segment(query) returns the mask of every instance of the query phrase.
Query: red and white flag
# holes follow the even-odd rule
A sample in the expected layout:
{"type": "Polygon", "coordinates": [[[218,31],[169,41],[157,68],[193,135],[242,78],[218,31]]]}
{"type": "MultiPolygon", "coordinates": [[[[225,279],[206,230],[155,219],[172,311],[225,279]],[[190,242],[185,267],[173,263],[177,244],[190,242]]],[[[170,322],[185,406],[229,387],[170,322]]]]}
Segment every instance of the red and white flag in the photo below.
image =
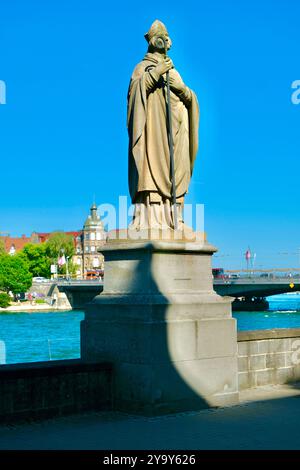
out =
{"type": "Polygon", "coordinates": [[[245,254],[245,257],[248,262],[251,258],[251,254],[250,249],[248,249],[245,254]]]}

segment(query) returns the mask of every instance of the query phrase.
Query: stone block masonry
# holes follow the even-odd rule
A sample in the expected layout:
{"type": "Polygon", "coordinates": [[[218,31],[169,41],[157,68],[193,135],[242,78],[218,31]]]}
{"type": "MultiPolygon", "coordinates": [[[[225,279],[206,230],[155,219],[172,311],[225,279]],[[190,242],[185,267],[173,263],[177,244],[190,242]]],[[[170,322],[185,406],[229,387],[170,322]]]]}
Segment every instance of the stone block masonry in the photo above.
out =
{"type": "Polygon", "coordinates": [[[267,385],[285,384],[300,381],[300,329],[277,329],[273,330],[263,330],[244,332],[238,332],[238,367],[239,391],[255,387],[267,385]]]}
{"type": "Polygon", "coordinates": [[[111,366],[105,363],[93,364],[85,364],[78,360],[60,361],[7,365],[0,367],[0,423],[10,423],[18,421],[43,419],[87,411],[110,410],[112,406],[112,373],[111,366]]]}
{"type": "MultiPolygon", "coordinates": [[[[151,369],[155,374],[162,394],[174,394],[174,384],[186,393],[185,377],[178,378],[175,371],[163,360],[163,337],[156,324],[152,324],[156,340],[156,348],[153,353],[153,364],[137,359],[139,350],[134,348],[139,345],[127,334],[126,344],[120,340],[125,335],[124,322],[118,338],[120,346],[118,353],[127,360],[122,370],[125,375],[118,377],[113,369],[111,358],[102,352],[102,360],[97,363],[74,360],[31,363],[0,366],[0,423],[11,423],[27,420],[37,420],[89,411],[111,410],[116,409],[115,403],[118,396],[113,388],[113,382],[123,380],[125,376],[131,380],[133,388],[139,384],[136,380],[136,370],[140,373],[140,377],[144,377],[151,364],[157,365],[151,369]],[[134,367],[130,367],[130,353],[135,357],[134,367]],[[132,349],[128,350],[128,341],[132,349]]],[[[198,366],[193,383],[200,381],[203,389],[203,376],[212,388],[217,381],[227,383],[228,370],[233,372],[233,377],[238,377],[239,391],[265,385],[285,384],[300,381],[300,329],[285,329],[243,332],[238,332],[238,342],[220,340],[215,351],[221,359],[216,360],[211,352],[212,338],[212,331],[209,324],[215,325],[215,320],[208,319],[199,321],[197,342],[191,341],[190,329],[194,326],[195,321],[181,322],[171,322],[169,326],[169,354],[182,354],[183,362],[188,365],[196,359],[198,366]],[[179,334],[185,348],[178,350],[179,343],[176,339],[179,334]],[[238,352],[238,370],[234,369],[236,349],[238,352]]],[[[226,320],[218,319],[220,330],[226,330],[225,338],[232,336],[231,330],[236,326],[226,320]]],[[[123,401],[131,399],[127,388],[121,387],[123,401]]],[[[141,330],[141,324],[135,322],[135,334],[141,330]]],[[[97,346],[105,346],[97,334],[97,346]]],[[[143,355],[151,354],[146,347],[143,355]]],[[[219,405],[225,405],[224,399],[219,405]]],[[[102,336],[105,338],[105,328],[102,336]]]]}
{"type": "Polygon", "coordinates": [[[85,307],[85,316],[81,324],[81,358],[85,361],[107,361],[112,363],[114,368],[114,406],[116,410],[149,416],[236,404],[239,399],[237,384],[238,373],[236,320],[231,317],[231,299],[218,296],[213,290],[211,258],[216,249],[207,243],[200,243],[154,240],[141,240],[134,242],[129,239],[125,241],[109,241],[103,249],[105,265],[104,291],[85,307]]]}

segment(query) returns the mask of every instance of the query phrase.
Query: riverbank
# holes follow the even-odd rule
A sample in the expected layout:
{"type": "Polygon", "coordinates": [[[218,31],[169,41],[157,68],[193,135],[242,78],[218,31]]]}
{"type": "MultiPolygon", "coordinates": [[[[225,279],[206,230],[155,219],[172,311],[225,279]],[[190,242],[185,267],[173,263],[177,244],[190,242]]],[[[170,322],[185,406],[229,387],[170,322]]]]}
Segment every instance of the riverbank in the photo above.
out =
{"type": "Polygon", "coordinates": [[[44,312],[61,311],[72,310],[71,308],[67,309],[65,305],[57,306],[50,306],[50,305],[46,303],[42,304],[39,303],[37,304],[29,302],[22,302],[18,303],[13,303],[8,307],[4,308],[0,308],[0,315],[1,313],[18,312],[44,312]]]}

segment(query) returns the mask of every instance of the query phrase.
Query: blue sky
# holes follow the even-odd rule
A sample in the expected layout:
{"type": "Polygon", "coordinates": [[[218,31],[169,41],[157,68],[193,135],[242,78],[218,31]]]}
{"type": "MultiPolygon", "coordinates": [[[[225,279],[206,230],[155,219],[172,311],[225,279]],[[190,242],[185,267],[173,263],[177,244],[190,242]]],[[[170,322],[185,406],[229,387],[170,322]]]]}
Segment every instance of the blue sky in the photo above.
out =
{"type": "Polygon", "coordinates": [[[221,250],[214,264],[239,268],[245,265],[243,254],[249,246],[257,255],[257,267],[282,265],[300,267],[299,179],[300,175],[300,107],[291,103],[292,81],[300,79],[299,60],[299,22],[300,4],[298,0],[254,0],[250,1],[230,0],[201,1],[143,2],[137,1],[115,2],[64,0],[40,1],[1,0],[0,41],[1,46],[0,79],[5,81],[7,88],[7,104],[0,106],[0,144],[1,166],[0,205],[0,230],[16,235],[33,231],[74,230],[81,227],[95,194],[97,203],[116,203],[119,195],[127,195],[127,154],[126,97],[129,78],[136,63],[141,60],[146,50],[144,35],[155,18],[160,18],[167,26],[174,45],[170,54],[184,81],[197,93],[201,110],[199,152],[187,202],[205,204],[205,227],[209,240],[221,250]]]}

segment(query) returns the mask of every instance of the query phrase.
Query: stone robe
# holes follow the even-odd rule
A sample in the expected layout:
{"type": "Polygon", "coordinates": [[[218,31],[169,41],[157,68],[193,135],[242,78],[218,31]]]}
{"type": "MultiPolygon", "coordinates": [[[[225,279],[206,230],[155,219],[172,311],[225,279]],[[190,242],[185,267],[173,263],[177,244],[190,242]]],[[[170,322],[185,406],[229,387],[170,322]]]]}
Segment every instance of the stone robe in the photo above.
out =
{"type": "MultiPolygon", "coordinates": [[[[166,88],[165,77],[159,77],[156,73],[154,67],[160,62],[162,55],[155,53],[147,53],[143,61],[137,65],[131,78],[128,94],[128,109],[127,122],[129,137],[129,189],[133,203],[138,202],[140,193],[145,191],[158,196],[163,199],[171,199],[170,153],[169,148],[167,125],[166,88]]],[[[187,193],[198,147],[199,108],[196,96],[193,91],[186,87],[185,91],[178,96],[171,90],[172,128],[173,132],[176,188],[176,197],[181,198],[187,193]]],[[[169,75],[176,74],[181,79],[177,71],[172,68],[169,75]]]]}

